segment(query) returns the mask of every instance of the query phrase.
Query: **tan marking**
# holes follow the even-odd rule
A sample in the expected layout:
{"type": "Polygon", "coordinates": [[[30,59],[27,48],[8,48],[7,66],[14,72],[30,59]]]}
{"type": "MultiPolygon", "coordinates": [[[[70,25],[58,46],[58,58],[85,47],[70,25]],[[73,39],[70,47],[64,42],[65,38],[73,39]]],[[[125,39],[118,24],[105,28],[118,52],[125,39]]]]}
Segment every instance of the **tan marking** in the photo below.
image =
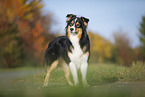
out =
{"type": "Polygon", "coordinates": [[[87,24],[88,23],[84,22],[84,25],[87,26],[87,24]]]}
{"type": "Polygon", "coordinates": [[[68,22],[71,18],[73,15],[72,15],[69,17],[68,18],[66,21],[68,22]]]}
{"type": "Polygon", "coordinates": [[[84,21],[84,25],[87,26],[87,24],[83,18],[81,19],[84,21]]]}
{"type": "Polygon", "coordinates": [[[55,61],[51,64],[50,69],[47,70],[47,72],[44,82],[43,87],[47,86],[50,75],[52,71],[56,68],[58,64],[58,60],[55,61]]]}
{"type": "Polygon", "coordinates": [[[70,19],[72,16],[74,15],[70,15],[70,19]]]}
{"type": "Polygon", "coordinates": [[[76,25],[80,23],[78,22],[77,22],[76,25]]]}
{"type": "Polygon", "coordinates": [[[68,26],[67,31],[67,36],[70,40],[70,31],[69,33],[70,26],[68,26]]]}
{"type": "Polygon", "coordinates": [[[71,18],[69,17],[66,21],[68,22],[71,18]]]}
{"type": "Polygon", "coordinates": [[[74,47],[70,46],[70,50],[73,50],[73,48],[74,47]]]}
{"type": "Polygon", "coordinates": [[[68,52],[68,56],[70,59],[70,56],[71,52],[68,52]]]}
{"type": "Polygon", "coordinates": [[[70,70],[68,66],[64,61],[62,67],[63,68],[65,75],[65,77],[67,81],[70,86],[74,86],[73,85],[70,79],[70,70]]]}
{"type": "Polygon", "coordinates": [[[87,48],[85,45],[83,48],[83,52],[85,52],[87,48]]]}
{"type": "Polygon", "coordinates": [[[85,55],[89,56],[89,52],[86,52],[85,55]]]}
{"type": "Polygon", "coordinates": [[[74,21],[70,22],[73,24],[74,24],[74,21]]]}
{"type": "Polygon", "coordinates": [[[82,29],[80,28],[76,28],[76,32],[78,32],[78,36],[77,36],[80,40],[82,36],[82,29]]]}

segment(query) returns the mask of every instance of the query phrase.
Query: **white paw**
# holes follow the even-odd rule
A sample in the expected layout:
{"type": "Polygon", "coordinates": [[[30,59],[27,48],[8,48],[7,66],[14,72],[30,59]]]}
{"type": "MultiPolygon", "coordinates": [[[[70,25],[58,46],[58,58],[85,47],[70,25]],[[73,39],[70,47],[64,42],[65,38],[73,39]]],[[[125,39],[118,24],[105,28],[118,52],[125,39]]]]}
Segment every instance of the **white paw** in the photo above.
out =
{"type": "Polygon", "coordinates": [[[45,87],[49,84],[47,83],[45,83],[44,82],[43,87],[45,87]]]}
{"type": "Polygon", "coordinates": [[[72,82],[67,83],[70,85],[68,86],[74,86],[72,82]]]}
{"type": "Polygon", "coordinates": [[[84,83],[83,85],[84,87],[88,87],[91,86],[87,83],[84,83]]]}

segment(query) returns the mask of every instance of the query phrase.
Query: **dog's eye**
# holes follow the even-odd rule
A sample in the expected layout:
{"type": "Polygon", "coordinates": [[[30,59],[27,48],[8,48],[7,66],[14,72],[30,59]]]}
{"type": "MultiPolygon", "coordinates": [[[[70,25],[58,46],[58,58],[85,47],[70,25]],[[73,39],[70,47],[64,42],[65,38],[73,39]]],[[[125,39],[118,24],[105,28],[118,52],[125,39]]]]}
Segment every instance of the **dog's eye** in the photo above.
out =
{"type": "Polygon", "coordinates": [[[80,27],[80,24],[77,24],[76,27],[80,27]]]}

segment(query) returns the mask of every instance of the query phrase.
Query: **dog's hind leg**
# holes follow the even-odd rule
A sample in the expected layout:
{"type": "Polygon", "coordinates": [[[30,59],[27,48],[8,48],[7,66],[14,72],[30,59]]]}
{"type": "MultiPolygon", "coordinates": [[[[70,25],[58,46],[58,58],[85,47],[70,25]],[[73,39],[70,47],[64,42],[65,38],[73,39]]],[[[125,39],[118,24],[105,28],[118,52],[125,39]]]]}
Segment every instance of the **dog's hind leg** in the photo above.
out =
{"type": "Polygon", "coordinates": [[[55,60],[51,65],[49,69],[47,69],[47,73],[44,81],[43,87],[47,86],[50,75],[52,71],[56,68],[58,64],[58,60],[55,60]]]}
{"type": "Polygon", "coordinates": [[[63,71],[64,69],[65,77],[67,81],[70,86],[73,86],[73,84],[70,79],[70,70],[68,65],[64,62],[62,65],[63,71]]]}

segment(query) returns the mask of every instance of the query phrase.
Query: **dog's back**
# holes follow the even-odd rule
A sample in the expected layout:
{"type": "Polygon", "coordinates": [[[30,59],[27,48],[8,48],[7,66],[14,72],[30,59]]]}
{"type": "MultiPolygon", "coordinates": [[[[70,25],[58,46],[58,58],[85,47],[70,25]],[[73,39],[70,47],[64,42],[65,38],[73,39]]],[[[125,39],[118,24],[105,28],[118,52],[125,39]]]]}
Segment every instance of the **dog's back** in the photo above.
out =
{"type": "Polygon", "coordinates": [[[47,49],[46,49],[44,57],[45,61],[46,66],[47,65],[51,65],[53,61],[54,61],[60,58],[60,57],[64,59],[68,64],[70,61],[67,55],[67,52],[71,49],[68,48],[69,42],[68,38],[65,36],[61,36],[57,38],[50,42],[47,49]]]}

